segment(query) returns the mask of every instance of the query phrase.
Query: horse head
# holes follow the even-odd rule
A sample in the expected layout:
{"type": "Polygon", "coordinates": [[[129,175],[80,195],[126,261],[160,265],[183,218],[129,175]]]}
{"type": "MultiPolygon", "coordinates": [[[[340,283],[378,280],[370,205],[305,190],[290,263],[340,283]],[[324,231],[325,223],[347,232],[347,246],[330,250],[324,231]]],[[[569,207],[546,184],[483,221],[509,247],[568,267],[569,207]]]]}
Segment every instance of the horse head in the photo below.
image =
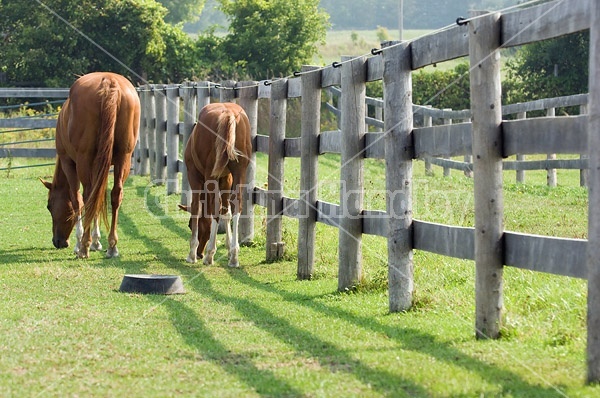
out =
{"type": "Polygon", "coordinates": [[[43,184],[48,190],[48,200],[47,207],[52,217],[52,227],[53,235],[52,242],[56,248],[65,248],[69,246],[69,237],[77,221],[77,216],[74,210],[72,201],[69,192],[68,187],[59,187],[47,181],[41,180],[43,184]]]}

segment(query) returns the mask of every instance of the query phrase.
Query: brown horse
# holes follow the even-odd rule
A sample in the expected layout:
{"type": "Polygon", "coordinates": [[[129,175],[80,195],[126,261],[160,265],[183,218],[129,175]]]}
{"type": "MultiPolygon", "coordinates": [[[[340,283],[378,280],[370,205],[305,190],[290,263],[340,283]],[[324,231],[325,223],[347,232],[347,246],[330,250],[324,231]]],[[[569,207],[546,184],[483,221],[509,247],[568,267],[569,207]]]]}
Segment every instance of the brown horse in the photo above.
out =
{"type": "Polygon", "coordinates": [[[229,250],[229,267],[239,267],[238,224],[242,206],[241,200],[242,190],[246,180],[246,173],[252,150],[249,121],[247,115],[239,105],[232,103],[214,103],[205,106],[200,112],[199,117],[185,149],[184,158],[192,196],[191,207],[179,206],[191,212],[190,225],[192,233],[190,241],[190,251],[186,261],[195,263],[199,255],[206,265],[212,264],[216,248],[216,239],[219,215],[225,219],[227,227],[226,245],[229,250]],[[206,245],[206,254],[203,258],[202,253],[206,245]],[[230,225],[232,219],[233,232],[230,225]]]}
{"type": "Polygon", "coordinates": [[[56,131],[56,143],[57,159],[52,183],[41,180],[48,190],[48,209],[52,215],[53,243],[56,248],[68,248],[70,235],[75,225],[77,241],[75,252],[79,258],[88,258],[90,249],[101,250],[99,224],[100,217],[108,225],[106,193],[110,168],[114,164],[114,184],[111,194],[112,216],[108,241],[107,257],[118,257],[117,242],[117,228],[118,212],[123,196],[123,184],[129,174],[132,153],[136,144],[139,126],[140,110],[139,98],[134,87],[125,77],[110,72],[94,72],[78,78],[70,89],[69,95],[58,116],[56,131]],[[83,197],[79,191],[80,183],[83,187],[83,197]],[[90,234],[92,223],[95,230],[90,234]]]}

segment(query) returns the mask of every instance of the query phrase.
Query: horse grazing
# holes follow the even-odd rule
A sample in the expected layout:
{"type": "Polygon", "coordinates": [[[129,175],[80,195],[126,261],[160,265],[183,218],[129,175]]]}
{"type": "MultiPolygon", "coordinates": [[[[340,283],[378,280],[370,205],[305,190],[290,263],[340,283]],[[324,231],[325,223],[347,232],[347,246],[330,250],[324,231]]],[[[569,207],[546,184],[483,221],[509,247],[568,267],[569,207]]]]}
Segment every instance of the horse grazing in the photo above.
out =
{"type": "Polygon", "coordinates": [[[190,241],[190,251],[186,261],[194,264],[199,256],[207,266],[212,264],[216,248],[216,239],[219,217],[226,219],[226,245],[229,251],[229,267],[239,267],[238,224],[242,206],[241,200],[243,187],[246,180],[246,173],[252,150],[249,121],[247,115],[239,105],[232,103],[213,103],[203,107],[185,149],[184,158],[188,179],[192,194],[191,207],[179,206],[191,213],[190,228],[192,233],[190,241]],[[206,256],[201,256],[206,245],[206,256]],[[234,226],[231,232],[230,220],[234,226]]]}
{"type": "Polygon", "coordinates": [[[90,249],[101,251],[99,221],[100,217],[108,226],[106,192],[110,167],[114,165],[114,184],[111,194],[112,216],[108,241],[107,257],[118,256],[117,243],[118,239],[117,232],[118,211],[123,197],[123,184],[129,174],[132,154],[137,140],[140,115],[140,102],[134,86],[124,77],[110,72],[96,72],[79,77],[73,85],[58,117],[56,131],[56,145],[57,159],[52,182],[41,180],[48,190],[48,209],[52,215],[53,243],[56,248],[65,248],[69,246],[69,236],[75,226],[77,241],[75,252],[79,258],[88,258],[90,249]],[[79,191],[81,183],[83,187],[83,196],[79,191]],[[90,234],[92,223],[95,230],[90,234]]]}

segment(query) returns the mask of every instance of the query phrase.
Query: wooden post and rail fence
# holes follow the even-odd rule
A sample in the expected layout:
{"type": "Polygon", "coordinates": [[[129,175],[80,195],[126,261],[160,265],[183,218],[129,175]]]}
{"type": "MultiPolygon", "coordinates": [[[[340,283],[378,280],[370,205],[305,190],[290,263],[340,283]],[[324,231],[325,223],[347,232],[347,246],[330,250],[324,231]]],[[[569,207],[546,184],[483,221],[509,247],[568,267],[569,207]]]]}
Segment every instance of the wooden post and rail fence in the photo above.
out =
{"type": "MultiPolygon", "coordinates": [[[[308,279],[313,275],[316,222],[339,228],[339,290],[353,288],[362,276],[361,234],[379,235],[387,239],[388,255],[389,311],[409,310],[413,299],[413,251],[417,249],[452,257],[474,260],[476,277],[475,335],[479,338],[499,338],[503,307],[502,272],[504,265],[588,280],[588,381],[600,381],[600,149],[600,3],[589,0],[556,1],[505,13],[474,14],[460,24],[408,42],[384,42],[380,54],[346,59],[325,68],[304,67],[297,77],[258,82],[190,83],[179,85],[146,85],[139,89],[143,105],[140,144],[135,154],[135,172],[150,175],[158,183],[166,182],[167,193],[183,192],[182,201],[187,201],[185,178],[181,189],[176,182],[184,168],[178,154],[179,136],[185,141],[191,131],[193,119],[200,107],[216,96],[221,101],[237,100],[247,110],[252,126],[254,151],[268,154],[269,190],[254,186],[254,168],[249,169],[246,201],[267,208],[267,259],[277,259],[282,253],[281,217],[291,217],[299,219],[298,260],[298,279],[308,279]],[[525,169],[564,168],[589,169],[589,232],[587,240],[533,235],[504,230],[503,169],[518,169],[517,164],[526,164],[525,169]],[[501,106],[500,49],[542,40],[591,29],[589,95],[538,101],[533,103],[501,106]],[[475,227],[460,227],[416,220],[412,214],[413,159],[428,159],[447,166],[456,165],[451,157],[473,156],[461,170],[474,172],[475,227]],[[435,117],[461,120],[453,124],[414,126],[411,72],[426,66],[465,56],[469,56],[471,109],[467,111],[430,110],[420,106],[416,112],[438,112],[435,117]],[[385,210],[363,209],[362,162],[364,158],[384,159],[387,195],[385,210]],[[340,203],[318,201],[318,155],[326,153],[341,154],[340,203]],[[383,132],[365,132],[366,83],[383,80],[383,132]],[[340,131],[319,131],[321,92],[332,87],[340,89],[340,131]],[[301,157],[301,184],[298,199],[283,195],[283,160],[287,157],[301,157]],[[302,137],[285,139],[286,102],[293,97],[302,100],[302,137]],[[545,117],[526,118],[524,113],[536,109],[551,109],[566,106],[587,107],[587,114],[557,117],[552,110],[545,117]],[[256,135],[258,99],[270,100],[270,136],[256,135]],[[503,162],[504,157],[533,155],[578,154],[582,159],[503,162]],[[184,119],[179,121],[180,97],[183,101],[184,119]],[[503,120],[503,114],[517,114],[513,120],[503,120]]],[[[240,235],[244,241],[253,239],[253,217],[243,217],[240,235]]]]}

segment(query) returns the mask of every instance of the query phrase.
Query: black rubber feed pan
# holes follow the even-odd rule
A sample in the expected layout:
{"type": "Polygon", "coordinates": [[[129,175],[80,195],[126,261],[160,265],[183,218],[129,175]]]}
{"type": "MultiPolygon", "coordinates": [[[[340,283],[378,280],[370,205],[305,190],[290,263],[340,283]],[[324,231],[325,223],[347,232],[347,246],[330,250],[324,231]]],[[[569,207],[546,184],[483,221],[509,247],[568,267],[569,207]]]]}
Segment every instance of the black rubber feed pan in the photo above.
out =
{"type": "Polygon", "coordinates": [[[123,279],[120,287],[120,291],[123,292],[149,294],[184,294],[185,292],[181,278],[175,275],[136,274],[126,274],[123,279]]]}

